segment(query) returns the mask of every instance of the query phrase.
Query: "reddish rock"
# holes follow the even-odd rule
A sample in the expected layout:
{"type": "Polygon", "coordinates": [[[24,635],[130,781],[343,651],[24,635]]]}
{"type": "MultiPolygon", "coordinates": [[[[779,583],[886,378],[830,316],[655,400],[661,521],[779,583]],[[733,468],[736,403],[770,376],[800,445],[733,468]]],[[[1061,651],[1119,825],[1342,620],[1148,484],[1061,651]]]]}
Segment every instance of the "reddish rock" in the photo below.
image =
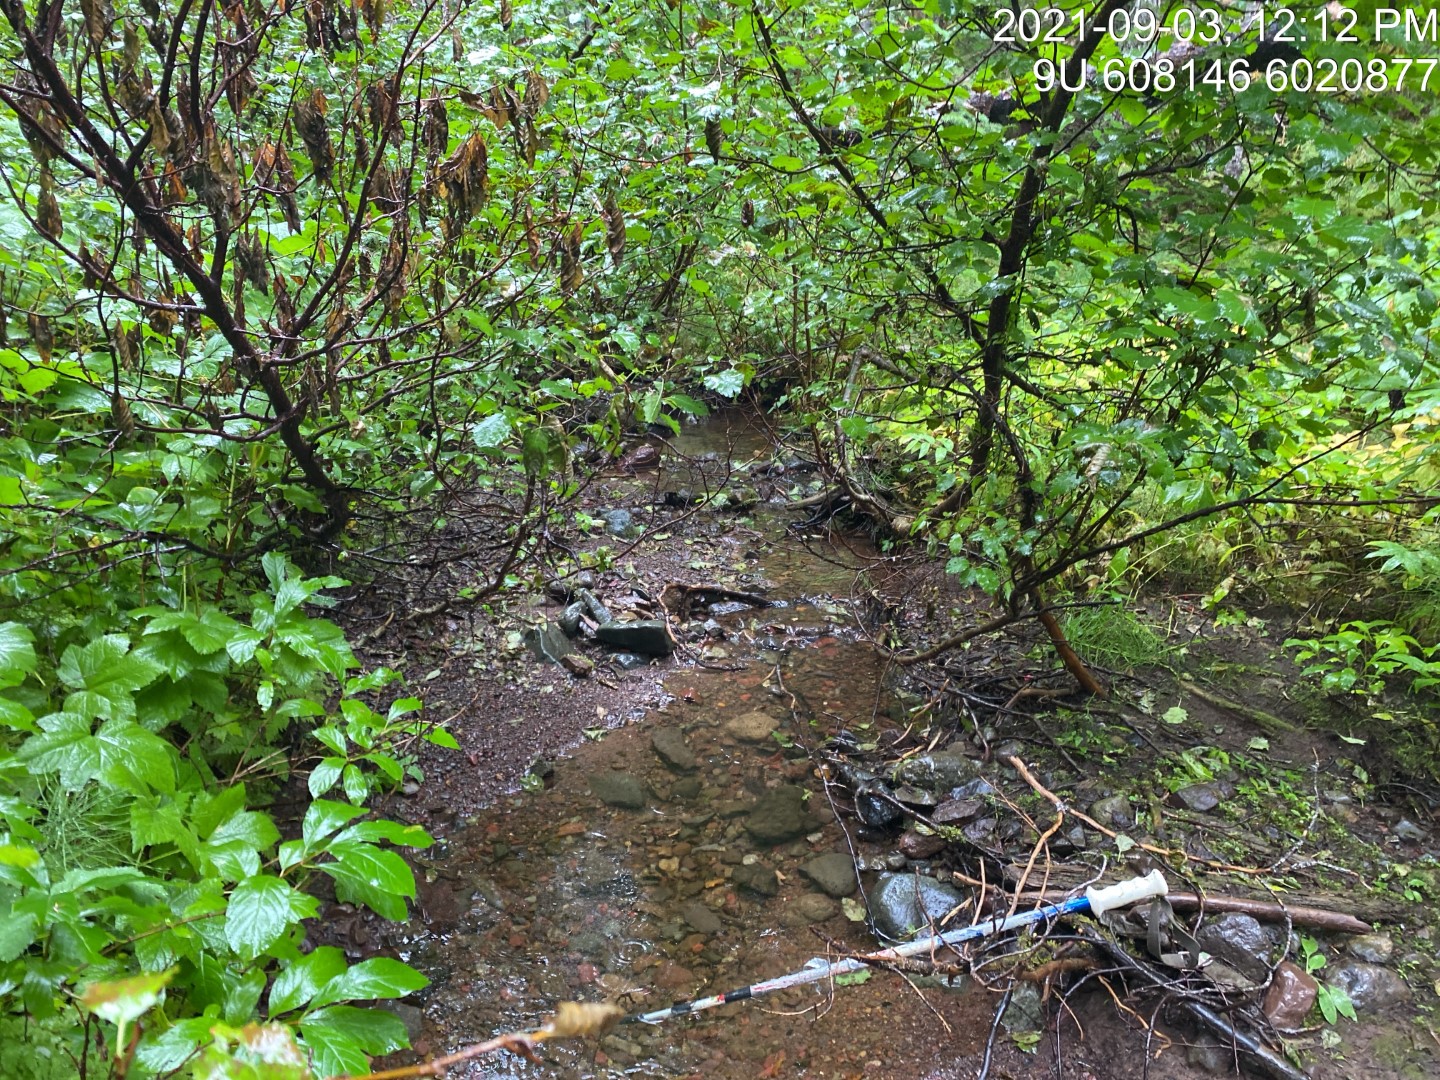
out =
{"type": "Polygon", "coordinates": [[[657,988],[673,991],[687,991],[692,988],[696,978],[691,971],[673,962],[665,962],[656,969],[652,981],[657,988]]]}
{"type": "Polygon", "coordinates": [[[940,835],[926,835],[916,832],[908,831],[899,838],[899,849],[909,859],[926,859],[938,854],[946,845],[946,841],[940,835]]]}
{"type": "Polygon", "coordinates": [[[1286,1030],[1295,1030],[1300,1028],[1315,1002],[1318,988],[1314,979],[1293,963],[1284,960],[1276,969],[1274,979],[1263,1002],[1263,1011],[1277,1029],[1286,1030]]]}

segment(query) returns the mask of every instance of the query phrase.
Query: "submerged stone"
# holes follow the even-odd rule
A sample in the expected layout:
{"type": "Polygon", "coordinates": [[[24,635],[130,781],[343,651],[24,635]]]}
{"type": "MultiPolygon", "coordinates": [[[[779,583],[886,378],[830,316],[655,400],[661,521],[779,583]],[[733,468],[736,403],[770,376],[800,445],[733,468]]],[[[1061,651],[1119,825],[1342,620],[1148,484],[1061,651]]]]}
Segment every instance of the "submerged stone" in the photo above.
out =
{"type": "Polygon", "coordinates": [[[744,826],[753,838],[764,844],[778,844],[804,835],[815,827],[815,823],[805,808],[803,789],[792,785],[785,785],[761,797],[746,816],[744,826]]]}
{"type": "Polygon", "coordinates": [[[858,880],[852,859],[847,853],[833,852],[816,857],[801,865],[799,872],[830,897],[843,898],[852,895],[858,886],[858,880]]]}
{"type": "Polygon", "coordinates": [[[607,805],[628,809],[642,809],[647,801],[645,789],[641,782],[631,774],[616,771],[593,774],[589,779],[589,785],[593,794],[607,805]]]}

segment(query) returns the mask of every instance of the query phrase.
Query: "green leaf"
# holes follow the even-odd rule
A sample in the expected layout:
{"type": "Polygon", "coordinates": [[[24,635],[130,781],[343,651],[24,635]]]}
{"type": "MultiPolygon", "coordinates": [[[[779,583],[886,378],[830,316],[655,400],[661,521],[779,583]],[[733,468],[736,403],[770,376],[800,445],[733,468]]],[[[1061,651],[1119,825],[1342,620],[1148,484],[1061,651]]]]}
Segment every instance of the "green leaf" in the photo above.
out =
{"type": "Polygon", "coordinates": [[[345,762],[344,758],[332,757],[327,757],[313,768],[307,782],[307,786],[312,798],[318,799],[331,789],[340,778],[345,762]]]}
{"type": "Polygon", "coordinates": [[[106,635],[83,646],[73,645],[66,649],[57,668],[58,679],[74,691],[65,700],[64,711],[110,719],[132,719],[135,715],[134,692],[144,687],[164,671],[159,664],[140,656],[129,655],[131,644],[128,638],[121,635],[106,635]]]}
{"type": "Polygon", "coordinates": [[[313,999],[311,1005],[316,1008],[337,1002],[359,1000],[372,1000],[401,997],[422,989],[429,984],[429,980],[408,965],[387,957],[375,957],[355,965],[326,983],[313,999]]]}
{"type": "Polygon", "coordinates": [[[867,968],[838,975],[834,979],[836,986],[847,986],[863,984],[869,980],[872,974],[871,970],[867,968]]]}
{"type": "Polygon", "coordinates": [[[158,791],[169,794],[176,787],[172,745],[128,719],[107,719],[93,735],[88,717],[71,712],[60,712],[43,717],[38,721],[43,733],[31,737],[21,746],[17,756],[38,773],[59,772],[62,784],[75,789],[92,780],[98,780],[106,786],[140,795],[158,791]]]}
{"type": "Polygon", "coordinates": [[[268,1002],[268,1014],[273,1017],[308,1004],[321,988],[342,974],[348,968],[342,949],[330,946],[320,946],[309,954],[292,962],[277,974],[271,987],[268,1002]]]}
{"type": "Polygon", "coordinates": [[[356,817],[365,813],[364,808],[328,800],[318,799],[307,808],[302,826],[302,834],[307,852],[318,849],[322,841],[338,831],[356,817]]]}
{"type": "Polygon", "coordinates": [[[327,849],[335,861],[320,864],[319,868],[337,882],[337,891],[345,898],[363,903],[382,916],[393,921],[403,920],[406,916],[405,898],[415,898],[414,876],[407,864],[395,853],[358,841],[333,841],[327,849]]]}
{"type": "Polygon", "coordinates": [[[1162,714],[1161,719],[1165,723],[1173,725],[1182,725],[1190,718],[1187,710],[1180,706],[1176,705],[1169,708],[1162,714]]]}
{"type": "Polygon", "coordinates": [[[32,643],[34,638],[30,630],[21,624],[14,622],[0,623],[0,687],[10,687],[20,684],[36,667],[36,658],[32,643]]]}
{"type": "Polygon", "coordinates": [[[316,898],[301,892],[283,880],[269,875],[258,875],[241,882],[231,894],[227,907],[225,928],[227,939],[233,949],[242,956],[251,957],[261,954],[272,945],[295,923],[316,913],[319,903],[316,898]]]}
{"type": "Polygon", "coordinates": [[[724,371],[705,375],[702,380],[705,387],[711,391],[724,397],[733,399],[739,395],[744,388],[745,382],[744,373],[736,369],[732,368],[724,371]]]}
{"type": "Polygon", "coordinates": [[[359,1075],[369,1071],[368,1054],[379,1054],[408,1045],[403,1025],[392,1016],[374,1011],[341,1006],[320,1011],[305,1018],[300,1025],[301,1037],[312,1055],[317,1073],[322,1076],[359,1075]],[[397,1023],[399,1043],[395,1043],[397,1023]]]}
{"type": "Polygon", "coordinates": [[[118,1029],[116,1044],[117,1048],[125,1046],[125,1034],[127,1026],[161,1002],[164,988],[171,980],[175,972],[172,968],[161,972],[139,975],[123,979],[91,983],[85,987],[80,996],[81,1005],[101,1018],[115,1024],[118,1029]]]}
{"type": "Polygon", "coordinates": [[[24,953],[35,940],[37,923],[34,914],[27,912],[0,911],[0,963],[7,963],[24,953]]]}

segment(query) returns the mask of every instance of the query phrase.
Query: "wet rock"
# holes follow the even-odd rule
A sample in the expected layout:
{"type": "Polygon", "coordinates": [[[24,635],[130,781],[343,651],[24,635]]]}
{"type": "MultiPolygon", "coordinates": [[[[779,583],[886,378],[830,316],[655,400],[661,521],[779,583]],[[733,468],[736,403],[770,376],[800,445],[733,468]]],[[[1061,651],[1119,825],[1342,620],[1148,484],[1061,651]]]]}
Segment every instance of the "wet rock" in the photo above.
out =
{"type": "Polygon", "coordinates": [[[901,852],[909,858],[918,860],[930,858],[937,854],[945,848],[947,842],[942,837],[932,834],[928,835],[913,831],[907,831],[900,837],[898,846],[901,852]]]}
{"type": "Polygon", "coordinates": [[[577,594],[579,601],[583,606],[585,611],[593,621],[600,625],[609,624],[613,619],[613,615],[605,605],[588,589],[581,589],[577,594]]]}
{"type": "Polygon", "coordinates": [[[1172,805],[1185,808],[1196,813],[1210,813],[1220,804],[1221,795],[1216,786],[1208,783],[1198,783],[1183,787],[1173,792],[1170,797],[1172,805]]]}
{"type": "Polygon", "coordinates": [[[901,782],[937,791],[948,791],[976,778],[978,774],[978,767],[974,761],[958,753],[947,751],[940,751],[935,753],[919,755],[904,762],[897,771],[896,778],[901,782]]]}
{"type": "Polygon", "coordinates": [[[867,780],[857,785],[855,789],[855,809],[862,823],[874,829],[888,829],[898,824],[904,817],[903,811],[895,803],[887,786],[878,780],[867,780]]]}
{"type": "Polygon", "coordinates": [[[712,618],[708,618],[701,624],[701,628],[706,636],[718,640],[723,640],[726,636],[725,630],[719,622],[712,618]]]}
{"type": "Polygon", "coordinates": [[[591,659],[577,653],[568,653],[560,658],[560,665],[577,677],[587,677],[594,671],[594,663],[591,659]]]}
{"type": "Polygon", "coordinates": [[[801,865],[800,872],[824,893],[831,897],[842,898],[852,895],[857,887],[858,881],[853,862],[848,853],[833,852],[816,857],[801,865]]]}
{"type": "Polygon", "coordinates": [[[1024,760],[1026,745],[1016,740],[1006,740],[994,748],[993,755],[994,759],[1001,762],[1007,762],[1010,757],[1018,757],[1024,760]]]}
{"type": "Polygon", "coordinates": [[[910,807],[927,811],[938,805],[939,799],[934,793],[913,786],[905,785],[895,789],[893,793],[895,798],[900,802],[910,807]]]}
{"type": "Polygon", "coordinates": [[[537,659],[554,663],[560,663],[562,658],[571,652],[573,647],[567,635],[558,625],[547,621],[542,625],[533,627],[525,632],[525,642],[537,659]]]}
{"type": "Polygon", "coordinates": [[[761,797],[744,819],[744,827],[754,839],[763,844],[777,844],[803,836],[814,828],[814,822],[804,805],[804,789],[791,785],[785,785],[761,797]]]}
{"type": "Polygon", "coordinates": [[[819,893],[807,893],[800,896],[786,906],[781,916],[782,925],[793,928],[825,921],[838,915],[839,908],[833,899],[819,893]]]}
{"type": "Polygon", "coordinates": [[[957,800],[993,795],[996,790],[985,778],[977,777],[952,789],[950,793],[951,798],[957,800]]]}
{"type": "Polygon", "coordinates": [[[756,710],[727,720],[724,725],[725,733],[740,741],[754,743],[768,742],[780,725],[780,721],[763,712],[756,710]]]}
{"type": "Polygon", "coordinates": [[[1002,1022],[1009,1033],[1040,1031],[1045,1026],[1046,1012],[1039,987],[1034,982],[1017,982],[1012,992],[1010,1000],[1002,1017],[1002,1022]]]}
{"type": "Polygon", "coordinates": [[[641,782],[631,774],[615,771],[592,775],[589,779],[589,785],[592,793],[606,805],[627,809],[642,809],[646,804],[646,792],[641,782]]]}
{"type": "Polygon", "coordinates": [[[619,537],[628,537],[634,535],[636,531],[632,513],[623,509],[611,509],[609,510],[600,510],[597,515],[600,520],[604,522],[606,531],[612,535],[619,537]]]}
{"type": "Polygon", "coordinates": [[[634,653],[621,652],[612,655],[610,660],[623,670],[631,670],[647,666],[650,660],[634,653]]]}
{"type": "Polygon", "coordinates": [[[616,648],[649,656],[667,656],[674,650],[676,644],[664,620],[639,620],[625,623],[611,621],[597,627],[596,636],[601,642],[616,648]]]}
{"type": "Polygon", "coordinates": [[[568,605],[557,619],[557,624],[566,635],[573,638],[578,635],[585,610],[583,603],[577,601],[568,605]]]}
{"type": "Polygon", "coordinates": [[[1350,940],[1347,948],[1351,956],[1360,961],[1373,964],[1384,964],[1389,962],[1394,952],[1394,942],[1388,935],[1379,933],[1358,936],[1350,940]]]}
{"type": "Polygon", "coordinates": [[[869,893],[870,912],[877,931],[886,938],[893,940],[904,939],[940,920],[950,911],[964,901],[965,897],[956,889],[926,877],[909,874],[887,873],[880,875],[876,885],[869,893]]]}
{"type": "Polygon", "coordinates": [[[1089,816],[1101,824],[1117,828],[1128,828],[1133,826],[1135,822],[1134,810],[1127,796],[1119,793],[1096,801],[1090,807],[1089,816]]]}
{"type": "Polygon", "coordinates": [[[696,778],[691,777],[679,780],[673,785],[671,792],[674,797],[682,801],[689,802],[698,798],[702,790],[702,783],[696,778]]]}
{"type": "Polygon", "coordinates": [[[1426,829],[1407,819],[1402,819],[1394,825],[1392,830],[1395,836],[1402,840],[1416,842],[1422,841],[1429,835],[1426,829]]]}
{"type": "Polygon", "coordinates": [[[695,755],[683,734],[672,727],[663,727],[652,733],[651,745],[658,757],[670,768],[680,772],[694,771],[698,763],[695,755]]]}
{"type": "Polygon", "coordinates": [[[733,871],[732,880],[737,886],[764,897],[775,897],[779,891],[778,877],[774,869],[759,863],[737,866],[733,871]]]}
{"type": "Polygon", "coordinates": [[[985,804],[980,798],[964,798],[949,800],[938,805],[930,815],[931,820],[939,824],[959,824],[973,819],[983,811],[985,804]]]}
{"type": "Polygon", "coordinates": [[[1203,1035],[1198,1037],[1187,1052],[1187,1059],[1190,1064],[1210,1073],[1225,1074],[1233,1072],[1235,1065],[1235,1057],[1233,1049],[1229,1046],[1210,1036],[1203,1035]]]}
{"type": "Polygon", "coordinates": [[[1292,1031],[1301,1028],[1316,999],[1318,988],[1315,980],[1291,961],[1285,961],[1277,966],[1272,984],[1266,994],[1262,1008],[1271,1023],[1281,1030],[1292,1031]]]}
{"type": "Polygon", "coordinates": [[[1345,991],[1358,1011],[1379,1009],[1408,1000],[1411,996],[1409,988],[1397,974],[1386,967],[1370,963],[1349,961],[1325,970],[1327,983],[1345,991]]]}
{"type": "Polygon", "coordinates": [[[697,932],[703,934],[712,934],[717,933],[723,929],[723,922],[717,914],[700,901],[691,901],[681,906],[680,913],[685,922],[697,932]]]}
{"type": "Polygon", "coordinates": [[[1228,913],[1207,921],[1197,934],[1196,939],[1201,948],[1234,967],[1246,977],[1255,981],[1263,981],[1269,969],[1270,938],[1259,922],[1248,914],[1228,913]]]}
{"type": "Polygon", "coordinates": [[[997,820],[992,817],[984,817],[971,822],[962,827],[962,833],[966,839],[976,844],[983,845],[989,840],[996,830],[997,820]]]}

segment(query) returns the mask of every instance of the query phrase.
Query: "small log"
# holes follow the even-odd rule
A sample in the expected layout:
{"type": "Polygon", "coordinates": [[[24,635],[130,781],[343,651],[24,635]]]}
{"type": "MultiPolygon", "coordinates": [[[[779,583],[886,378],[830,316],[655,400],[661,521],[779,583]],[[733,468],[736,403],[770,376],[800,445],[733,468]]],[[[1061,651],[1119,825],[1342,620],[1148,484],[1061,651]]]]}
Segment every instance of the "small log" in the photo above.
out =
{"type": "MultiPolygon", "coordinates": [[[[1349,914],[1312,906],[1287,904],[1237,897],[1209,895],[1204,896],[1191,892],[1171,892],[1165,898],[1177,912],[1237,913],[1248,915],[1261,922],[1284,923],[1288,919],[1294,926],[1337,933],[1364,934],[1373,930],[1371,925],[1349,914]]],[[[1021,894],[1020,903],[1054,904],[1064,900],[1069,894],[1054,890],[1021,894]]]]}

